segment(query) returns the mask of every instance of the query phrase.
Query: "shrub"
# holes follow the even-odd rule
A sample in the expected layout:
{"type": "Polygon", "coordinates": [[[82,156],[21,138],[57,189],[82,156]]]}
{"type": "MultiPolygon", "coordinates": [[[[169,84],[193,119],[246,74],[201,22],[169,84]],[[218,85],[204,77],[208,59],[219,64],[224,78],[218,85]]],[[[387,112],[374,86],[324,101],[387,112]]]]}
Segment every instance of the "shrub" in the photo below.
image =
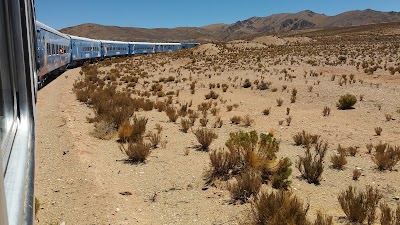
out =
{"type": "Polygon", "coordinates": [[[191,122],[192,126],[193,126],[196,120],[199,116],[200,115],[196,112],[192,112],[188,114],[190,115],[188,116],[191,122]]]}
{"type": "Polygon", "coordinates": [[[278,107],[282,106],[283,102],[283,99],[282,98],[278,98],[277,100],[276,98],[277,105],[278,107]]]}
{"type": "Polygon", "coordinates": [[[330,108],[326,106],[325,106],[323,110],[323,116],[329,116],[330,114],[330,108]]]}
{"type": "Polygon", "coordinates": [[[243,84],[243,88],[248,88],[252,86],[252,83],[248,80],[250,79],[246,79],[243,84]]]}
{"type": "Polygon", "coordinates": [[[384,147],[380,147],[378,146],[377,145],[375,154],[372,157],[373,162],[377,165],[379,170],[392,170],[395,165],[400,161],[400,147],[396,146],[394,146],[384,145],[384,147]]]}
{"type": "Polygon", "coordinates": [[[223,122],[221,118],[222,117],[217,117],[217,118],[214,124],[214,128],[221,128],[223,126],[223,122]]]}
{"type": "Polygon", "coordinates": [[[207,120],[206,113],[202,118],[201,117],[199,121],[201,125],[201,126],[206,127],[208,123],[208,118],[207,120]]]}
{"type": "Polygon", "coordinates": [[[108,122],[102,121],[98,122],[95,122],[93,132],[90,134],[96,138],[104,140],[109,140],[114,136],[116,131],[114,125],[108,122]]]}
{"type": "Polygon", "coordinates": [[[271,107],[270,107],[266,109],[265,109],[262,111],[263,115],[269,115],[270,113],[271,107]]]}
{"type": "Polygon", "coordinates": [[[287,126],[290,126],[292,119],[292,117],[290,116],[286,118],[287,126]]]}
{"type": "Polygon", "coordinates": [[[118,136],[121,141],[124,142],[128,141],[129,137],[132,135],[133,131],[133,127],[130,123],[129,120],[125,120],[120,127],[118,131],[118,136]]]}
{"type": "Polygon", "coordinates": [[[257,85],[257,88],[260,90],[267,90],[269,88],[268,84],[262,81],[262,82],[257,85]]]}
{"type": "Polygon", "coordinates": [[[400,223],[400,205],[398,202],[397,206],[397,210],[396,211],[392,211],[390,207],[385,203],[381,203],[380,206],[381,213],[380,224],[383,225],[399,225],[400,223]]]}
{"type": "Polygon", "coordinates": [[[203,150],[207,150],[214,139],[218,138],[217,134],[211,130],[204,128],[203,129],[199,128],[199,129],[193,131],[197,139],[201,146],[202,151],[203,150]]]}
{"type": "Polygon", "coordinates": [[[242,118],[239,116],[234,116],[230,119],[232,123],[237,125],[241,123],[242,118]]]}
{"type": "Polygon", "coordinates": [[[292,137],[294,141],[296,146],[304,145],[302,146],[307,147],[308,147],[312,144],[316,144],[318,141],[320,136],[318,135],[312,135],[308,133],[303,130],[303,131],[296,134],[292,137]]]}
{"type": "Polygon", "coordinates": [[[358,179],[361,175],[361,171],[358,169],[354,169],[353,172],[353,180],[356,180],[354,181],[358,180],[358,179]]]}
{"type": "Polygon", "coordinates": [[[192,123],[191,120],[187,119],[181,118],[181,125],[182,129],[181,129],[184,133],[188,133],[186,132],[192,127],[192,123]]]}
{"type": "Polygon", "coordinates": [[[356,104],[357,100],[356,96],[355,96],[351,94],[347,94],[342,96],[341,96],[338,103],[337,102],[337,107],[342,110],[350,109],[351,108],[356,104]]]}
{"type": "Polygon", "coordinates": [[[267,193],[266,191],[262,191],[257,197],[255,201],[252,203],[251,210],[248,220],[245,224],[259,225],[263,224],[274,225],[290,224],[303,225],[308,225],[310,224],[307,218],[307,213],[309,206],[304,206],[302,202],[295,196],[290,192],[283,191],[267,193]]]}
{"type": "Polygon", "coordinates": [[[146,126],[148,121],[148,119],[144,117],[138,117],[134,116],[133,121],[132,132],[130,137],[129,138],[130,141],[137,142],[141,141],[146,130],[146,126]]]}
{"type": "Polygon", "coordinates": [[[291,175],[292,171],[291,167],[292,163],[289,158],[285,158],[281,160],[280,160],[278,164],[275,167],[274,173],[272,177],[272,184],[273,188],[280,189],[287,189],[290,185],[289,176],[291,175]]]}
{"type": "Polygon", "coordinates": [[[367,144],[366,143],[366,147],[368,151],[368,154],[371,154],[373,146],[373,144],[371,143],[367,144]]]}
{"type": "Polygon", "coordinates": [[[342,170],[347,163],[347,162],[346,158],[344,154],[338,154],[340,155],[335,155],[331,156],[332,167],[339,170],[342,170]]]}
{"type": "Polygon", "coordinates": [[[317,213],[317,217],[315,223],[314,221],[313,225],[333,225],[333,220],[332,216],[327,216],[323,215],[319,210],[317,213]]]}
{"type": "Polygon", "coordinates": [[[153,148],[157,148],[159,143],[161,142],[161,134],[159,133],[150,133],[149,135],[149,139],[151,144],[153,148]]]}
{"type": "Polygon", "coordinates": [[[151,144],[149,143],[145,143],[142,141],[137,143],[131,142],[129,142],[127,148],[122,144],[120,145],[121,151],[125,153],[128,157],[128,160],[126,161],[130,161],[132,163],[141,163],[145,161],[146,159],[150,154],[151,144]]]}
{"type": "Polygon", "coordinates": [[[380,136],[383,129],[380,127],[375,127],[374,129],[377,136],[380,136]]]}
{"type": "Polygon", "coordinates": [[[296,162],[296,166],[302,175],[302,177],[306,179],[309,183],[313,183],[317,185],[320,183],[322,173],[324,168],[323,163],[324,158],[327,150],[328,144],[321,141],[314,146],[315,151],[315,155],[312,155],[309,146],[306,150],[305,156],[300,156],[299,160],[296,162]]]}
{"type": "Polygon", "coordinates": [[[243,124],[246,128],[247,127],[251,126],[254,122],[254,120],[248,115],[246,115],[243,119],[243,124]]]}
{"type": "Polygon", "coordinates": [[[219,96],[220,95],[213,91],[210,91],[210,93],[205,95],[205,97],[207,100],[210,99],[218,99],[219,96]]]}
{"type": "Polygon", "coordinates": [[[392,119],[392,115],[387,113],[385,115],[386,121],[391,121],[392,119]]]}
{"type": "Polygon", "coordinates": [[[377,189],[372,188],[371,186],[367,186],[365,192],[358,192],[353,186],[349,186],[347,190],[340,193],[338,197],[338,200],[342,209],[348,218],[351,222],[362,223],[367,219],[368,224],[373,224],[376,218],[375,216],[376,212],[376,208],[382,196],[377,189]]]}
{"type": "Polygon", "coordinates": [[[240,203],[244,203],[252,196],[253,196],[257,195],[260,189],[262,183],[261,180],[260,175],[256,172],[250,170],[241,174],[236,180],[236,182],[228,183],[227,187],[231,194],[232,199],[235,201],[239,201],[240,203]]]}
{"type": "Polygon", "coordinates": [[[177,122],[175,121],[179,118],[179,114],[178,116],[177,111],[175,107],[171,106],[166,106],[164,110],[168,117],[171,123],[172,122],[177,122]]]}

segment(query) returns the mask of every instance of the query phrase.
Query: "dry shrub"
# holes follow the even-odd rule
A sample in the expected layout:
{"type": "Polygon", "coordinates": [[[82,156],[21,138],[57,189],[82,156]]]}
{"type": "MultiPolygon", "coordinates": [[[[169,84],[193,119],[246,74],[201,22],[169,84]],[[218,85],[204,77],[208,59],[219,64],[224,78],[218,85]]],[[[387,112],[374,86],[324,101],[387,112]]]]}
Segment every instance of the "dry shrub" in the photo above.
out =
{"type": "Polygon", "coordinates": [[[366,219],[368,224],[373,224],[376,219],[376,209],[380,200],[382,196],[377,189],[372,188],[371,186],[367,186],[365,192],[358,191],[353,187],[349,185],[348,189],[340,193],[338,197],[338,200],[342,209],[347,216],[350,222],[363,223],[366,219]]]}
{"type": "Polygon", "coordinates": [[[118,130],[118,136],[121,141],[124,142],[128,141],[129,137],[132,135],[133,131],[133,127],[130,123],[129,120],[125,120],[122,124],[118,130]]]}
{"type": "Polygon", "coordinates": [[[144,117],[138,117],[134,116],[133,120],[132,129],[133,127],[131,134],[129,138],[129,141],[137,142],[141,141],[146,130],[146,126],[148,121],[148,119],[144,117]]]}
{"type": "Polygon", "coordinates": [[[342,110],[350,109],[356,104],[357,100],[356,96],[355,96],[351,94],[346,94],[342,96],[341,96],[337,104],[337,107],[342,110]]]}
{"type": "Polygon", "coordinates": [[[223,119],[222,121],[221,117],[217,117],[216,121],[215,122],[213,127],[216,128],[221,128],[223,125],[223,119]]]}
{"type": "Polygon", "coordinates": [[[149,140],[153,148],[157,148],[159,144],[161,141],[161,134],[159,133],[154,133],[150,132],[149,135],[149,140]]]}
{"type": "Polygon", "coordinates": [[[350,148],[349,146],[346,150],[349,155],[355,157],[358,152],[358,147],[352,146],[350,148]]]}
{"type": "Polygon", "coordinates": [[[206,114],[201,118],[200,117],[199,123],[200,121],[201,126],[206,127],[208,123],[209,120],[207,119],[206,114]]]}
{"type": "Polygon", "coordinates": [[[239,116],[234,116],[230,119],[232,123],[237,125],[241,123],[242,118],[239,116]]]}
{"type": "Polygon", "coordinates": [[[265,109],[262,111],[263,115],[269,115],[271,110],[271,107],[270,107],[266,109],[265,109]]]}
{"type": "Polygon", "coordinates": [[[226,150],[221,149],[210,154],[211,166],[210,170],[206,174],[206,178],[209,183],[218,178],[228,179],[232,176],[236,176],[248,171],[258,171],[264,181],[268,181],[271,180],[275,188],[287,188],[290,183],[288,179],[291,173],[291,163],[288,158],[282,159],[276,162],[276,154],[279,150],[279,141],[272,137],[272,135],[262,134],[258,135],[254,130],[250,132],[239,132],[231,133],[226,145],[228,149],[226,150]]]}
{"type": "Polygon", "coordinates": [[[348,163],[347,162],[345,155],[341,154],[337,154],[339,155],[335,155],[331,156],[332,167],[339,170],[343,170],[344,166],[348,163]]]}
{"type": "Polygon", "coordinates": [[[200,115],[196,112],[190,111],[189,112],[188,116],[191,122],[192,126],[193,126],[196,120],[199,116],[200,115]]]}
{"type": "Polygon", "coordinates": [[[266,191],[262,191],[257,197],[255,201],[252,204],[251,208],[251,212],[247,221],[246,220],[246,224],[257,225],[265,224],[272,225],[292,224],[301,225],[311,225],[307,218],[307,213],[309,206],[304,206],[302,202],[295,196],[293,196],[291,192],[283,191],[274,192],[268,193],[266,191]]]}
{"type": "Polygon", "coordinates": [[[380,224],[383,225],[399,225],[400,223],[400,205],[398,202],[397,206],[397,210],[395,212],[394,210],[392,211],[390,207],[389,207],[387,203],[381,203],[380,206],[381,213],[380,224]]]}
{"type": "Polygon", "coordinates": [[[356,180],[354,181],[358,180],[358,179],[361,175],[361,171],[358,169],[354,169],[353,172],[353,180],[356,180]]]}
{"type": "Polygon", "coordinates": [[[292,137],[294,141],[296,146],[300,146],[301,145],[305,147],[309,147],[312,144],[316,144],[318,141],[320,137],[319,135],[312,135],[303,130],[303,131],[296,134],[292,137]]]}
{"type": "Polygon", "coordinates": [[[323,143],[323,141],[318,142],[314,147],[315,154],[313,156],[308,146],[306,150],[305,156],[300,156],[298,161],[296,161],[296,166],[302,175],[302,177],[306,179],[309,183],[313,183],[317,185],[320,183],[322,173],[324,168],[323,163],[324,158],[328,147],[328,143],[323,143]]]}
{"type": "Polygon", "coordinates": [[[166,106],[164,110],[168,117],[171,123],[172,122],[176,122],[176,121],[179,117],[179,116],[175,107],[171,106],[166,106]]]}
{"type": "Polygon", "coordinates": [[[233,201],[237,201],[241,203],[245,203],[251,196],[256,196],[258,193],[261,187],[262,182],[260,176],[257,172],[249,170],[243,173],[236,178],[233,182],[229,183],[228,184],[227,189],[230,191],[233,201]]]}
{"type": "Polygon", "coordinates": [[[181,118],[181,125],[182,129],[181,129],[184,133],[188,133],[186,132],[192,127],[192,123],[191,120],[187,119],[181,118]]]}
{"type": "Polygon", "coordinates": [[[400,161],[400,147],[398,146],[392,146],[385,144],[380,143],[376,146],[375,147],[376,151],[374,155],[371,157],[373,161],[378,167],[379,170],[392,170],[395,165],[400,161]]]}
{"type": "Polygon", "coordinates": [[[227,106],[226,105],[227,109],[228,112],[232,111],[233,107],[233,105],[228,105],[227,106]]]}
{"type": "Polygon", "coordinates": [[[392,119],[392,115],[387,113],[385,115],[386,121],[391,121],[392,119]]]}
{"type": "Polygon", "coordinates": [[[323,110],[323,116],[329,116],[330,114],[330,108],[326,106],[325,106],[323,110]]]}
{"type": "Polygon", "coordinates": [[[282,98],[278,98],[277,100],[276,98],[277,105],[278,107],[282,106],[283,102],[283,99],[282,98]]]}
{"type": "Polygon", "coordinates": [[[101,122],[95,122],[94,125],[94,129],[92,133],[90,134],[96,138],[104,140],[109,140],[115,135],[116,131],[114,127],[111,123],[103,121],[99,121],[101,122]]]}
{"type": "Polygon", "coordinates": [[[375,127],[374,129],[377,136],[380,136],[383,129],[380,127],[375,127]]]}
{"type": "Polygon", "coordinates": [[[96,116],[91,120],[95,122],[104,121],[110,123],[117,129],[119,128],[122,123],[133,115],[135,109],[134,108],[133,99],[127,93],[117,92],[115,87],[107,87],[103,89],[97,88],[92,94],[89,103],[92,107],[96,116]]]}
{"type": "Polygon", "coordinates": [[[219,96],[220,95],[213,91],[209,91],[211,92],[205,95],[206,100],[212,99],[216,100],[214,99],[218,99],[219,96]]]}
{"type": "Polygon", "coordinates": [[[214,139],[218,138],[218,135],[213,131],[206,128],[201,129],[201,128],[194,130],[193,132],[201,146],[201,149],[207,151],[210,145],[214,139]]]}
{"type": "Polygon", "coordinates": [[[371,154],[373,146],[373,144],[371,143],[367,144],[366,143],[366,147],[368,151],[368,154],[371,154]]]}
{"type": "Polygon", "coordinates": [[[166,103],[162,101],[156,101],[154,104],[154,108],[158,110],[158,112],[162,112],[164,109],[166,105],[166,103]]]}
{"type": "Polygon", "coordinates": [[[314,223],[312,224],[315,225],[333,225],[333,220],[332,216],[328,216],[324,215],[319,211],[317,213],[317,217],[314,223]]]}
{"type": "Polygon", "coordinates": [[[149,143],[145,143],[142,141],[141,141],[137,143],[131,142],[129,142],[127,147],[125,147],[122,143],[120,146],[121,151],[125,153],[128,157],[128,161],[132,163],[141,163],[145,161],[146,159],[150,154],[151,144],[149,143]]]}
{"type": "Polygon", "coordinates": [[[251,115],[246,115],[243,119],[243,126],[247,127],[251,126],[254,122],[254,120],[249,116],[251,115]]]}

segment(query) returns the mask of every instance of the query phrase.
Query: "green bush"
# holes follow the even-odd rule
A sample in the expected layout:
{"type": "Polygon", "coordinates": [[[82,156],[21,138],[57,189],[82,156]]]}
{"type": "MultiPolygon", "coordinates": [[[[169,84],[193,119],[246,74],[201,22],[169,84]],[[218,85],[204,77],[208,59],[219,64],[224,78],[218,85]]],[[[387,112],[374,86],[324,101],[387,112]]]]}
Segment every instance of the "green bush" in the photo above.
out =
{"type": "Polygon", "coordinates": [[[357,97],[354,95],[350,94],[346,94],[346,95],[341,96],[338,103],[337,102],[337,107],[342,110],[350,109],[351,108],[355,105],[357,101],[357,97]]]}

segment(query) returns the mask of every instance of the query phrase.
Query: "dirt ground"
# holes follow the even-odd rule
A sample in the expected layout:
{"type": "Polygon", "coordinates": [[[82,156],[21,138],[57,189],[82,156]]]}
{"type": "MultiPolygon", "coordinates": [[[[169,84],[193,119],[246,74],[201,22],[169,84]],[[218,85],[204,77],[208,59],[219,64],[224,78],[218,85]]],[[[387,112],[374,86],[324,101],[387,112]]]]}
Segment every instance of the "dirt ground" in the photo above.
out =
{"type": "MultiPolygon", "coordinates": [[[[120,150],[116,137],[111,140],[99,140],[92,136],[93,124],[87,123],[87,117],[93,116],[93,111],[84,104],[78,102],[72,90],[74,82],[81,77],[79,68],[67,71],[40,91],[38,95],[36,142],[36,197],[40,202],[40,209],[37,216],[38,224],[119,224],[236,224],[250,212],[250,204],[231,204],[229,191],[223,188],[206,186],[202,175],[209,167],[209,157],[207,153],[195,150],[196,138],[191,132],[181,133],[179,122],[171,123],[165,113],[154,110],[148,112],[142,111],[136,114],[148,118],[147,130],[153,130],[157,122],[163,126],[162,139],[167,142],[165,147],[154,149],[145,164],[133,165],[125,163],[126,155],[120,150]]],[[[226,103],[219,103],[220,115],[225,125],[216,130],[218,138],[210,147],[216,149],[223,147],[231,132],[240,130],[266,132],[273,130],[281,145],[278,157],[289,157],[293,163],[304,153],[303,148],[294,145],[292,136],[303,130],[319,135],[330,144],[320,185],[309,184],[300,177],[300,172],[292,165],[291,190],[306,203],[310,204],[309,216],[312,220],[318,210],[333,217],[335,224],[345,224],[344,215],[337,200],[337,195],[351,185],[364,189],[366,185],[377,187],[384,196],[382,200],[394,207],[399,201],[400,192],[399,165],[392,171],[378,171],[364,145],[381,141],[394,145],[400,145],[400,113],[396,112],[400,106],[400,74],[390,75],[381,69],[370,76],[350,65],[328,66],[292,65],[269,65],[267,75],[248,68],[227,68],[218,75],[208,70],[210,77],[182,70],[181,77],[193,76],[198,82],[195,95],[190,94],[189,82],[164,85],[171,90],[181,90],[177,99],[181,102],[193,101],[193,107],[205,101],[204,96],[209,92],[208,83],[229,83],[229,78],[249,79],[253,81],[263,76],[277,88],[276,92],[230,87],[227,92],[217,91],[226,103]],[[359,153],[354,157],[347,157],[348,162],[343,171],[331,168],[330,157],[335,154],[338,143],[346,147],[359,146],[359,153]],[[339,97],[346,93],[351,93],[357,96],[363,95],[363,100],[357,102],[353,110],[339,110],[335,107],[339,97]],[[236,115],[242,116],[249,115],[255,121],[251,127],[238,126],[230,123],[230,118],[236,115]],[[342,74],[354,74],[358,82],[339,86],[338,81],[342,74]],[[289,67],[297,77],[291,81],[282,80],[283,75],[277,72],[289,67]],[[295,87],[298,91],[297,103],[290,103],[290,92],[295,87]],[[353,181],[352,174],[357,167],[362,173],[358,181],[353,181]],[[324,74],[316,77],[302,75],[310,70],[324,74]],[[291,125],[286,126],[286,109],[290,107],[291,125]],[[331,107],[331,114],[325,118],[322,114],[324,106],[331,107]],[[383,128],[382,136],[375,135],[374,129],[377,125],[383,128]],[[236,104],[240,106],[227,113],[226,105],[236,104]],[[277,107],[276,98],[284,99],[283,106],[277,107]],[[393,114],[393,120],[385,121],[385,113],[393,114]],[[261,112],[271,106],[271,114],[266,116],[261,112]],[[285,91],[281,90],[284,83],[289,87],[285,91]],[[337,76],[335,81],[331,81],[332,74],[337,76]],[[277,124],[279,120],[284,120],[282,125],[277,124]]],[[[172,60],[162,68],[148,72],[156,79],[161,76],[176,75],[171,69],[182,67],[191,60],[172,60]]],[[[217,55],[222,52],[213,45],[204,45],[195,50],[198,54],[217,55]]],[[[129,61],[135,65],[140,56],[129,61]]],[[[275,38],[264,38],[279,42],[275,38]]]]}

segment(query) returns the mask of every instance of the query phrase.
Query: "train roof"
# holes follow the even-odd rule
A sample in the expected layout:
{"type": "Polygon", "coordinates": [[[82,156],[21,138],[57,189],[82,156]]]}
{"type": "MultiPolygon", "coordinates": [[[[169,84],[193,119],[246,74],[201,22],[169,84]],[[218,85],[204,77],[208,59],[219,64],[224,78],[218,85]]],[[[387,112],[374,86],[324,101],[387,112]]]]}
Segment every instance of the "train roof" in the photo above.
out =
{"type": "Polygon", "coordinates": [[[153,45],[156,43],[148,42],[129,42],[129,44],[144,44],[153,45]]]}
{"type": "Polygon", "coordinates": [[[181,43],[154,43],[157,45],[181,45],[181,43]]]}
{"type": "Polygon", "coordinates": [[[40,22],[36,20],[36,26],[40,27],[42,29],[46,30],[50,32],[58,35],[67,39],[71,39],[70,38],[69,36],[58,31],[40,22]]]}
{"type": "Polygon", "coordinates": [[[72,38],[70,39],[73,39],[87,41],[93,42],[100,43],[100,41],[95,39],[86,38],[72,35],[68,35],[72,38]]]}
{"type": "Polygon", "coordinates": [[[107,43],[118,44],[130,44],[127,42],[118,41],[106,40],[99,40],[103,43],[107,43]]]}

